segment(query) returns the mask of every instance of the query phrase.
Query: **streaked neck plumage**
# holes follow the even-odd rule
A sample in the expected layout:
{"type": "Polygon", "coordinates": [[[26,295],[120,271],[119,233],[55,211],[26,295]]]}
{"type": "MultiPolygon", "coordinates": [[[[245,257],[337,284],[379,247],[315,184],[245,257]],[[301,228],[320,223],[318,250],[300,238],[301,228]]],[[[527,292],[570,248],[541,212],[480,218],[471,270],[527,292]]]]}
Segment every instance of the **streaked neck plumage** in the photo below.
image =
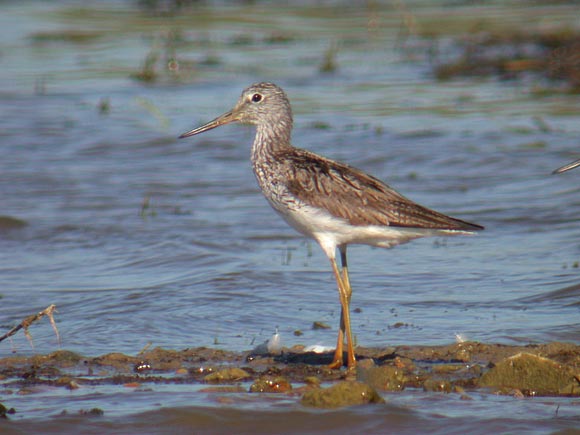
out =
{"type": "Polygon", "coordinates": [[[251,150],[251,159],[254,166],[260,163],[268,160],[272,158],[272,154],[279,150],[292,148],[291,141],[291,134],[293,126],[292,114],[290,110],[284,114],[272,114],[266,119],[256,124],[256,135],[251,150]]]}

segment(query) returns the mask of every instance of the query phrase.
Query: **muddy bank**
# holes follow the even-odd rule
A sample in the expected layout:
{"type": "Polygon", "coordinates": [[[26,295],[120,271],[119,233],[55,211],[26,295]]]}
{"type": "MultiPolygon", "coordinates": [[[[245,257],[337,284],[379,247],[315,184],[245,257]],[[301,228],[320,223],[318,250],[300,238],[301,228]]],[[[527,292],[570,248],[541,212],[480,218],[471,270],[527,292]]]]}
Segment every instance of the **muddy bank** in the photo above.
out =
{"type": "Polygon", "coordinates": [[[538,345],[516,346],[465,342],[443,346],[404,346],[389,348],[357,348],[358,367],[355,373],[329,369],[325,366],[332,360],[332,353],[304,353],[300,347],[284,349],[277,355],[260,355],[205,348],[192,348],[179,351],[157,348],[136,356],[114,353],[90,357],[63,350],[45,355],[7,357],[0,360],[1,397],[6,409],[10,409],[10,395],[15,394],[34,394],[35,390],[50,387],[62,388],[63,392],[88,386],[115,385],[126,388],[135,388],[149,384],[202,384],[204,392],[253,394],[262,392],[286,394],[296,397],[304,406],[323,407],[338,407],[364,403],[381,403],[380,393],[400,391],[407,388],[416,388],[441,393],[455,393],[468,400],[470,391],[511,395],[517,397],[542,395],[571,397],[580,396],[580,345],[556,342],[538,345]]]}
{"type": "Polygon", "coordinates": [[[446,80],[456,77],[483,77],[494,76],[503,79],[522,79],[530,76],[547,80],[542,83],[536,84],[535,93],[548,93],[556,91],[574,94],[580,93],[580,64],[579,60],[580,40],[580,32],[570,29],[559,29],[548,31],[536,31],[528,32],[520,30],[489,31],[479,30],[453,40],[451,53],[445,50],[433,50],[431,59],[435,75],[438,80],[446,80]]]}

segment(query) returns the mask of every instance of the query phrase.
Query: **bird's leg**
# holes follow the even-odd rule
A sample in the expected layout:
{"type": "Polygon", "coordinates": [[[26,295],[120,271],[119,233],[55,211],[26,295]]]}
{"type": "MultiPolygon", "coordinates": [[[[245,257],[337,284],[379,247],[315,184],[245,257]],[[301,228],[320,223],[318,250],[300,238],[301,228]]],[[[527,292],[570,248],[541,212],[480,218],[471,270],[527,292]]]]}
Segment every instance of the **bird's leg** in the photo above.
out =
{"type": "Polygon", "coordinates": [[[350,305],[352,290],[350,284],[348,272],[347,264],[346,245],[340,247],[342,272],[342,279],[345,286],[345,290],[347,291],[348,303],[350,305]]]}
{"type": "Polygon", "coordinates": [[[347,343],[347,365],[348,369],[356,367],[356,362],[350,324],[350,305],[352,293],[352,289],[351,287],[348,273],[346,245],[344,245],[339,247],[341,258],[341,262],[342,282],[346,293],[347,305],[348,325],[345,323],[344,308],[341,312],[341,329],[343,333],[346,333],[347,343]]]}
{"type": "MultiPolygon", "coordinates": [[[[356,362],[350,324],[350,305],[352,293],[348,272],[347,261],[346,245],[340,247],[342,271],[342,280],[347,296],[348,326],[348,331],[346,335],[347,339],[347,368],[353,368],[356,366],[356,362]]],[[[341,312],[341,327],[344,333],[346,326],[344,323],[344,316],[341,312]]]]}
{"type": "Polygon", "coordinates": [[[341,308],[341,316],[340,327],[338,333],[337,343],[335,353],[333,360],[328,367],[332,369],[337,369],[343,366],[343,354],[344,332],[344,316],[341,308]]]}
{"type": "Polygon", "coordinates": [[[344,309],[342,305],[341,288],[341,284],[337,282],[339,289],[339,296],[341,300],[341,314],[337,341],[334,358],[331,364],[329,364],[329,368],[336,369],[342,367],[343,363],[343,356],[344,334],[345,329],[344,318],[344,309]]]}
{"type": "Polygon", "coordinates": [[[341,256],[342,270],[340,272],[334,257],[330,260],[337,283],[341,307],[341,319],[340,326],[335,354],[333,362],[328,366],[331,368],[338,368],[342,366],[343,362],[343,343],[346,335],[347,347],[347,366],[350,370],[356,366],[356,362],[353,345],[350,322],[350,312],[349,308],[352,291],[350,285],[348,274],[346,258],[346,247],[340,247],[341,256]]]}
{"type": "MultiPolygon", "coordinates": [[[[342,367],[343,363],[343,351],[345,330],[344,315],[344,310],[341,302],[341,314],[339,326],[337,342],[335,350],[335,354],[332,362],[328,367],[335,369],[342,367]]],[[[345,272],[348,281],[348,275],[345,269],[346,263],[346,253],[345,251],[346,247],[342,248],[340,248],[341,256],[342,275],[341,280],[344,288],[345,279],[345,272]]],[[[340,283],[339,286],[339,293],[340,291],[340,283]]]]}

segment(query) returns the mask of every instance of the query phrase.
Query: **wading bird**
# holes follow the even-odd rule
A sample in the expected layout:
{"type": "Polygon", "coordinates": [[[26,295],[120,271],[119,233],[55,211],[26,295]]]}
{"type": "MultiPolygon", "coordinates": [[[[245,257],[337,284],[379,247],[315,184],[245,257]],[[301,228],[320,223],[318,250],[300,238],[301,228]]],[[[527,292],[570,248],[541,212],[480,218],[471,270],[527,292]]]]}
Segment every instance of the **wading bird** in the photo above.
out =
{"type": "Polygon", "coordinates": [[[316,241],[329,259],[337,283],[341,308],[341,316],[337,344],[331,368],[340,368],[343,364],[343,348],[345,337],[347,346],[347,367],[352,370],[356,365],[349,310],[352,291],[347,269],[347,245],[352,244],[364,244],[387,248],[421,237],[469,234],[484,227],[450,217],[416,204],[379,180],[357,169],[293,146],[291,140],[293,121],[291,106],[285,92],[279,87],[271,83],[257,83],[245,89],[233,109],[202,126],[182,134],[180,138],[192,136],[232,122],[256,125],[256,134],[251,150],[251,159],[254,173],[261,190],[270,204],[294,229],[316,241]],[[337,249],[340,254],[341,265],[339,269],[336,259],[337,249]]]}

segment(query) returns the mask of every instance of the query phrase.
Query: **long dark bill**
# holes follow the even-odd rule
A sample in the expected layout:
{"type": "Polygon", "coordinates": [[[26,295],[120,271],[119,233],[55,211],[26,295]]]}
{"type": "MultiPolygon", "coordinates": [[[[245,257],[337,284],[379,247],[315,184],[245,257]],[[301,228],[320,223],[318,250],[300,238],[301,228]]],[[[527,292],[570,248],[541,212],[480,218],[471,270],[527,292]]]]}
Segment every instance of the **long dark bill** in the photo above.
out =
{"type": "Polygon", "coordinates": [[[237,119],[233,116],[233,112],[229,111],[202,126],[187,132],[179,136],[180,139],[192,136],[215,128],[229,123],[237,121],[237,119]]]}
{"type": "Polygon", "coordinates": [[[575,168],[579,166],[580,166],[580,160],[577,160],[573,162],[563,166],[553,171],[553,174],[559,174],[575,168]]]}

